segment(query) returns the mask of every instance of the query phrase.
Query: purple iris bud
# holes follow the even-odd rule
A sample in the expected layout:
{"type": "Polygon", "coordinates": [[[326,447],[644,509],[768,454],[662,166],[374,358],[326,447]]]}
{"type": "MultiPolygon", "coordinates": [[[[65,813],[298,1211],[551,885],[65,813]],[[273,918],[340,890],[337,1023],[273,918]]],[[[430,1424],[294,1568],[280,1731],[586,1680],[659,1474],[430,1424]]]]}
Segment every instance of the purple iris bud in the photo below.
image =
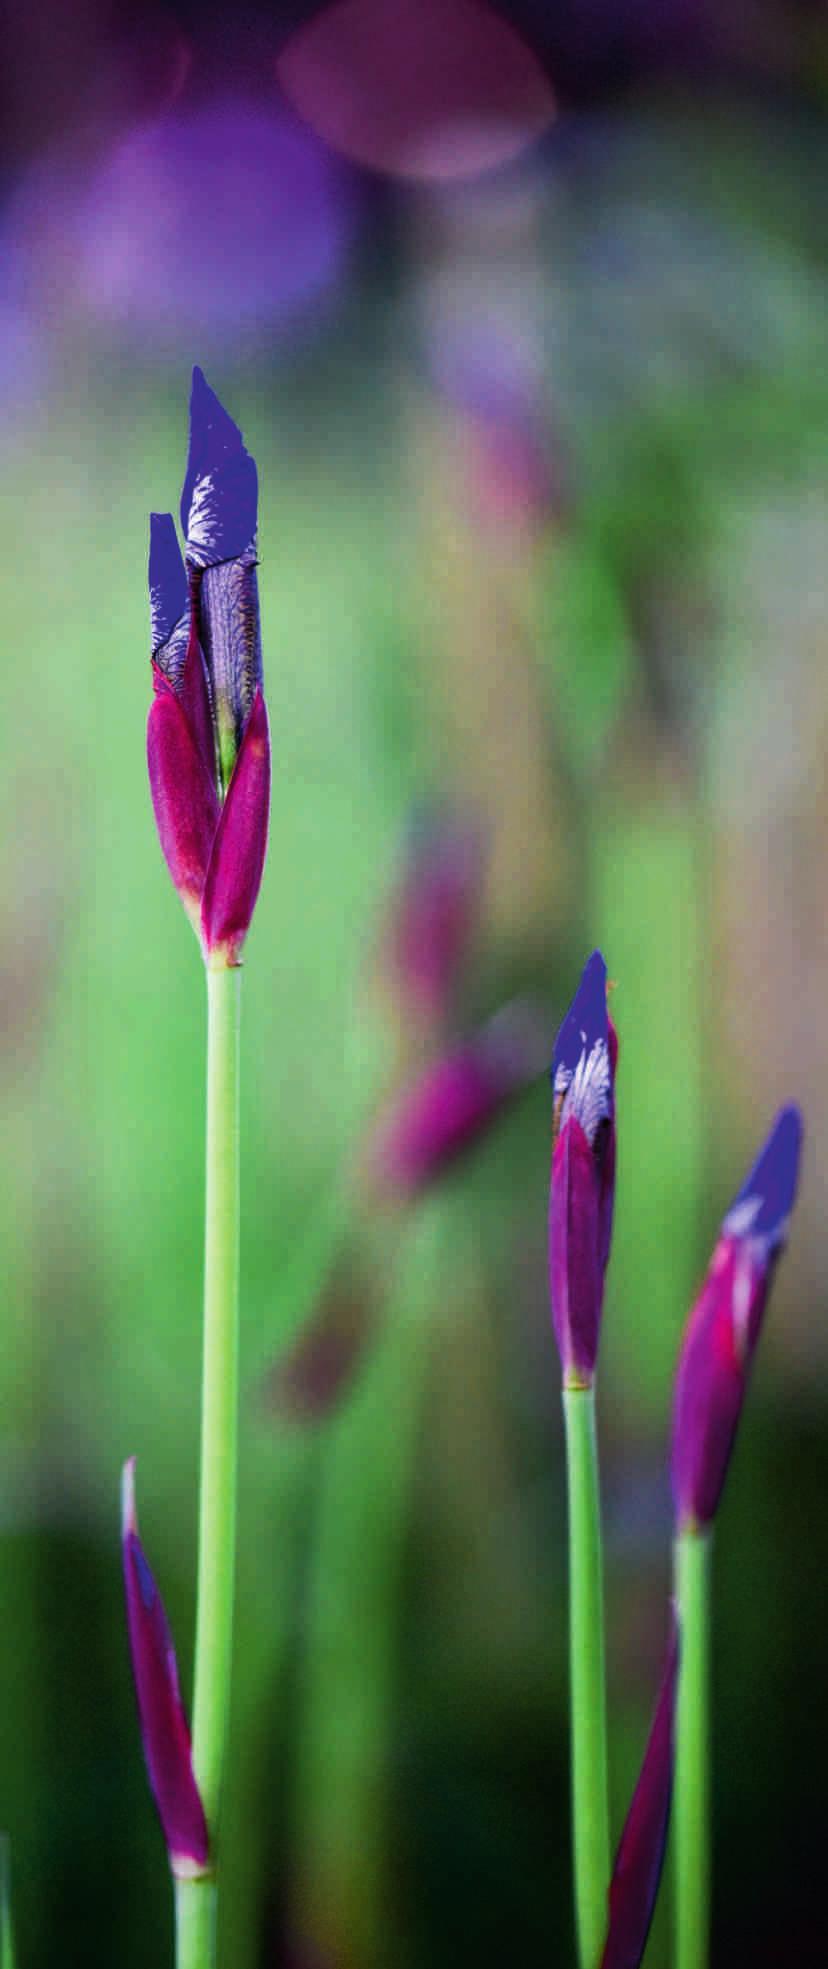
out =
{"type": "Polygon", "coordinates": [[[646,1946],[662,1870],[670,1813],[674,1758],[674,1720],[679,1651],[677,1630],[674,1623],[667,1660],[642,1767],[618,1847],[609,1892],[609,1927],[600,1969],[638,1969],[646,1946]]]}
{"type": "Polygon", "coordinates": [[[534,1007],[522,1000],[502,1008],[474,1037],[430,1066],[416,1084],[400,1096],[392,1112],[379,1126],[369,1147],[368,1164],[379,1190],[409,1198],[438,1180],[449,1165],[481,1140],[510,1102],[543,1071],[542,1023],[534,1007]]]}
{"type": "Polygon", "coordinates": [[[705,1280],[688,1320],[680,1356],[675,1389],[673,1422],[672,1473],[675,1507],[680,1528],[706,1527],[713,1520],[723,1488],[776,1260],[784,1247],[797,1186],[802,1136],[802,1118],[796,1106],[782,1108],[758,1157],[723,1222],[705,1280]]]}
{"type": "Polygon", "coordinates": [[[553,1058],[553,1150],[549,1213],[549,1273],[553,1322],[566,1386],[590,1386],[595,1371],[606,1268],[611,1239],[616,1157],[614,1087],[618,1039],[607,1009],[606,968],[601,952],[596,950],[585,965],[577,993],[559,1031],[553,1058]]]}
{"type": "Polygon", "coordinates": [[[172,1872],[178,1877],[192,1877],[208,1870],[209,1842],[204,1810],[193,1772],[189,1729],[179,1691],[177,1665],[171,1634],[160,1595],[140,1542],[135,1505],[134,1461],[132,1457],[124,1466],[122,1478],[122,1549],[129,1642],[147,1770],[168,1850],[172,1872]]]}
{"type": "Polygon", "coordinates": [[[438,1020],[445,1015],[472,937],[479,910],[484,868],[483,842],[480,829],[458,815],[426,811],[417,815],[411,827],[406,862],[391,905],[386,944],[388,972],[407,1010],[438,1020]]]}
{"type": "Polygon", "coordinates": [[[151,516],[149,575],[155,694],[149,717],[147,740],[149,778],[158,832],[171,876],[201,940],[206,960],[215,965],[237,965],[260,887],[266,849],[270,786],[270,744],[263,690],[255,548],[257,476],[240,432],[196,368],[193,378],[190,449],[184,498],[188,528],[185,567],[170,514],[151,516]]]}

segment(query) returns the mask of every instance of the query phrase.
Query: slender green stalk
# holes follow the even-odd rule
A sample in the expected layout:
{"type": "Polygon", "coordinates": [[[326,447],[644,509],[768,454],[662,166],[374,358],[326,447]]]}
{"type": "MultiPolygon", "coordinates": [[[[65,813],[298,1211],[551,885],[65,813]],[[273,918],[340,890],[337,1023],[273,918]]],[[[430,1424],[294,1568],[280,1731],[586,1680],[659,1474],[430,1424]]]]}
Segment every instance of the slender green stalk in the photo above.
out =
{"type": "Polygon", "coordinates": [[[708,1957],[710,1876],[709,1715],[709,1592],[712,1533],[686,1529],[677,1536],[674,1550],[675,1588],[680,1624],[681,1648],[676,1730],[676,1761],[673,1811],[676,1884],[675,1904],[677,1969],[706,1969],[708,1957]]]}
{"type": "Polygon", "coordinates": [[[569,1537],[570,1664],[573,1837],[576,1919],[580,1969],[597,1969],[606,1935],[610,1862],[606,1732],[606,1709],[601,1521],[593,1388],[565,1388],[563,1393],[567,1462],[569,1537]]]}
{"type": "Polygon", "coordinates": [[[213,1874],[205,1879],[176,1882],[178,1969],[204,1969],[215,1960],[215,1868],[220,1851],[219,1818],[229,1710],[236,1532],[238,1369],[239,1176],[239,1125],[238,1114],[240,970],[208,968],[205,1273],[198,1576],[193,1713],[193,1765],[209,1828],[213,1874]]]}
{"type": "Polygon", "coordinates": [[[194,1879],[177,1879],[175,1883],[176,1937],[176,1969],[203,1969],[214,1960],[215,1947],[216,1886],[214,1877],[202,1877],[194,1879]]]}

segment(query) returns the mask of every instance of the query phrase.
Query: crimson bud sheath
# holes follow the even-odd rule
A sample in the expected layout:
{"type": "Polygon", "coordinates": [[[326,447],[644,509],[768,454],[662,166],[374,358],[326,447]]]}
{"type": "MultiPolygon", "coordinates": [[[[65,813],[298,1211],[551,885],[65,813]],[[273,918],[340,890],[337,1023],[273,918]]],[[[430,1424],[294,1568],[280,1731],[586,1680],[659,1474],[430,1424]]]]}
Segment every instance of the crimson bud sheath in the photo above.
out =
{"type": "Polygon", "coordinates": [[[616,1151],[614,1086],[618,1040],[607,1010],[606,967],[600,951],[595,950],[586,963],[577,992],[556,1040],[551,1075],[554,1095],[553,1148],[549,1212],[549,1270],[553,1323],[567,1387],[591,1386],[596,1363],[606,1267],[610,1248],[614,1196],[616,1151]]]}
{"type": "Polygon", "coordinates": [[[270,744],[263,689],[256,565],[257,473],[239,431],[196,367],[193,373],[189,454],[181,505],[186,561],[182,557],[171,514],[151,515],[149,569],[154,697],[148,720],[147,749],[150,785],[159,838],[174,883],[202,943],[206,961],[216,967],[237,965],[258,894],[266,850],[270,785],[270,744]]]}
{"type": "Polygon", "coordinates": [[[192,1768],[189,1730],[179,1690],[176,1659],[171,1634],[160,1595],[140,1542],[135,1505],[134,1458],[125,1464],[122,1476],[122,1551],[129,1641],[145,1758],[151,1787],[161,1821],[173,1873],[180,1878],[193,1877],[208,1869],[209,1845],[204,1811],[192,1768]]]}
{"type": "Polygon", "coordinates": [[[767,1139],[725,1219],[703,1285],[687,1322],[675,1385],[672,1449],[672,1480],[679,1530],[705,1527],[713,1521],[725,1479],[775,1264],[784,1246],[796,1192],[802,1135],[801,1113],[794,1105],[780,1110],[767,1139]]]}

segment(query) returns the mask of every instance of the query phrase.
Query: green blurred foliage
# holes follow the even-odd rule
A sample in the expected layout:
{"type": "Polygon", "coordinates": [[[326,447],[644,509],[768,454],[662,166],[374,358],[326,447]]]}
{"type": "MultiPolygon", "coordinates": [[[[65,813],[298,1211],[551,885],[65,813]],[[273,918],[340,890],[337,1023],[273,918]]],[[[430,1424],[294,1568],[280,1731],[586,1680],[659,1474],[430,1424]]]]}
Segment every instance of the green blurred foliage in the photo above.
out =
{"type": "MultiPolygon", "coordinates": [[[[809,1191],[728,1495],[717,1559],[716,1961],[776,1962],[819,1953],[820,1588],[825,1562],[824,1224],[816,1201],[828,1063],[798,1008],[824,1004],[825,940],[790,931],[775,996],[772,929],[797,869],[803,813],[824,907],[825,783],[796,778],[805,722],[826,710],[825,669],[797,671],[788,726],[757,726],[769,760],[786,748],[789,776],[734,773],[721,735],[757,722],[756,625],[743,601],[756,531],[773,563],[774,514],[825,485],[828,375],[812,358],[825,310],[823,248],[801,216],[816,167],[804,140],[771,169],[735,112],[621,118],[598,178],[541,183],[531,291],[541,295],[542,422],[555,402],[575,488],[569,508],[497,535],[469,508],[435,556],[428,514],[457,493],[457,408],[438,407],[427,481],[411,425],[408,335],[425,269],[413,236],[398,290],[358,280],[310,346],[212,376],[258,457],[261,484],[262,620],[274,757],[271,850],[243,984],[243,1408],[238,1623],[222,1940],[233,1968],[296,1961],[310,1938],[333,1969],[479,1960],[570,1961],[563,1466],[543,1256],[550,1114],[545,1086],[533,1090],[412,1222],[377,1226],[358,1197],[358,1153],[380,1094],[400,1071],[399,1038],[367,988],[394,852],[411,800],[449,785],[446,703],[469,687],[485,712],[498,647],[539,692],[540,717],[482,792],[495,841],[506,837],[523,772],[543,772],[555,797],[548,840],[517,842],[549,877],[543,940],[495,875],[465,1010],[469,1020],[528,983],[544,996],[551,1040],[589,948],[606,949],[620,1034],[618,1215],[601,1360],[617,1826],[637,1768],[666,1622],[669,1508],[664,1471],[670,1380],[681,1326],[716,1225],[777,1097],[802,1096],[809,1116],[809,1191]],[[265,1373],[314,1311],[338,1249],[351,1239],[380,1267],[382,1326],[329,1420],[304,1428],[262,1402],[265,1373]],[[459,649],[457,671],[421,645],[450,557],[491,618],[493,646],[459,649]],[[739,907],[768,923],[768,979],[757,989],[739,907]],[[648,199],[675,222],[674,259],[647,245],[648,199]],[[635,200],[637,249],[604,266],[601,242],[624,240],[635,200]],[[788,843],[787,859],[763,865],[769,827],[788,843]]],[[[142,749],[147,700],[146,510],[176,503],[184,456],[186,375],[124,362],[91,338],[67,342],[49,385],[5,439],[3,880],[5,998],[2,1176],[0,1819],[11,1834],[19,1963],[68,1958],[135,1968],[170,1958],[171,1914],[164,1856],[142,1772],[120,1603],[117,1503],[120,1462],[136,1452],[142,1527],[189,1681],[193,1611],[202,1213],[204,1008],[200,960],[155,843],[142,749]]],[[[816,596],[813,664],[828,634],[828,597],[814,568],[816,596]]],[[[464,792],[474,781],[473,741],[453,755],[464,792]]],[[[651,1969],[668,1961],[664,1912],[647,1958],[651,1969]]]]}

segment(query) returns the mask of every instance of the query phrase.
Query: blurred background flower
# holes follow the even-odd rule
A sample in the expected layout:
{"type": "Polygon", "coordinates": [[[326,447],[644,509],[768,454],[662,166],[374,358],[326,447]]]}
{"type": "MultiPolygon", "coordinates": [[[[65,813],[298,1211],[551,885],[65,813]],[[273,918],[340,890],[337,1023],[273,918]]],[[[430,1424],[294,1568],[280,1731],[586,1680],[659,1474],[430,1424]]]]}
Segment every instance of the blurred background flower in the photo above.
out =
{"type": "MultiPolygon", "coordinates": [[[[164,0],[128,19],[114,0],[28,0],[0,22],[0,443],[3,455],[4,728],[14,755],[3,778],[0,1244],[6,1286],[0,1359],[0,1823],[10,1831],[20,1961],[66,1953],[138,1969],[169,1952],[166,1865],[137,1744],[118,1572],[116,1471],[132,1449],[152,1481],[143,1506],[189,1704],[197,1447],[202,1033],[189,1018],[192,949],[153,841],[141,737],[148,683],[144,521],[179,482],[189,367],[199,361],[255,446],[260,478],[260,590],[274,756],[271,855],[256,915],[245,1018],[242,1506],[234,1763],[230,1773],[224,1951],[236,1968],[318,1958],[336,1969],[571,1959],[562,1441],[544,1270],[550,1103],[543,1075],[454,1170],[390,1227],[359,1187],[360,1156],[379,1107],[516,996],[549,1008],[549,1053],[586,949],[605,950],[619,1035],[619,1178],[599,1388],[608,1533],[614,1839],[631,1798],[658,1672],[669,1565],[668,1405],[680,1338],[732,1181],[777,1103],[800,1100],[810,1141],[797,1217],[717,1525],[716,1960],[746,1952],[757,1966],[823,1954],[819,1588],[826,1562],[828,1352],[821,1173],[828,1108],[826,441],[825,8],[757,0],[727,19],[705,0],[577,0],[423,9],[339,74],[381,148],[359,150],[301,83],[310,48],[372,7],[164,0]],[[405,827],[422,810],[473,817],[487,847],[462,964],[436,1024],[407,1011],[378,950],[405,827]],[[417,57],[415,129],[393,122],[417,57]],[[489,86],[520,81],[506,119],[489,86]],[[433,33],[451,48],[437,93],[433,33]]],[[[669,1960],[660,1908],[645,1961],[669,1960]]]]}

